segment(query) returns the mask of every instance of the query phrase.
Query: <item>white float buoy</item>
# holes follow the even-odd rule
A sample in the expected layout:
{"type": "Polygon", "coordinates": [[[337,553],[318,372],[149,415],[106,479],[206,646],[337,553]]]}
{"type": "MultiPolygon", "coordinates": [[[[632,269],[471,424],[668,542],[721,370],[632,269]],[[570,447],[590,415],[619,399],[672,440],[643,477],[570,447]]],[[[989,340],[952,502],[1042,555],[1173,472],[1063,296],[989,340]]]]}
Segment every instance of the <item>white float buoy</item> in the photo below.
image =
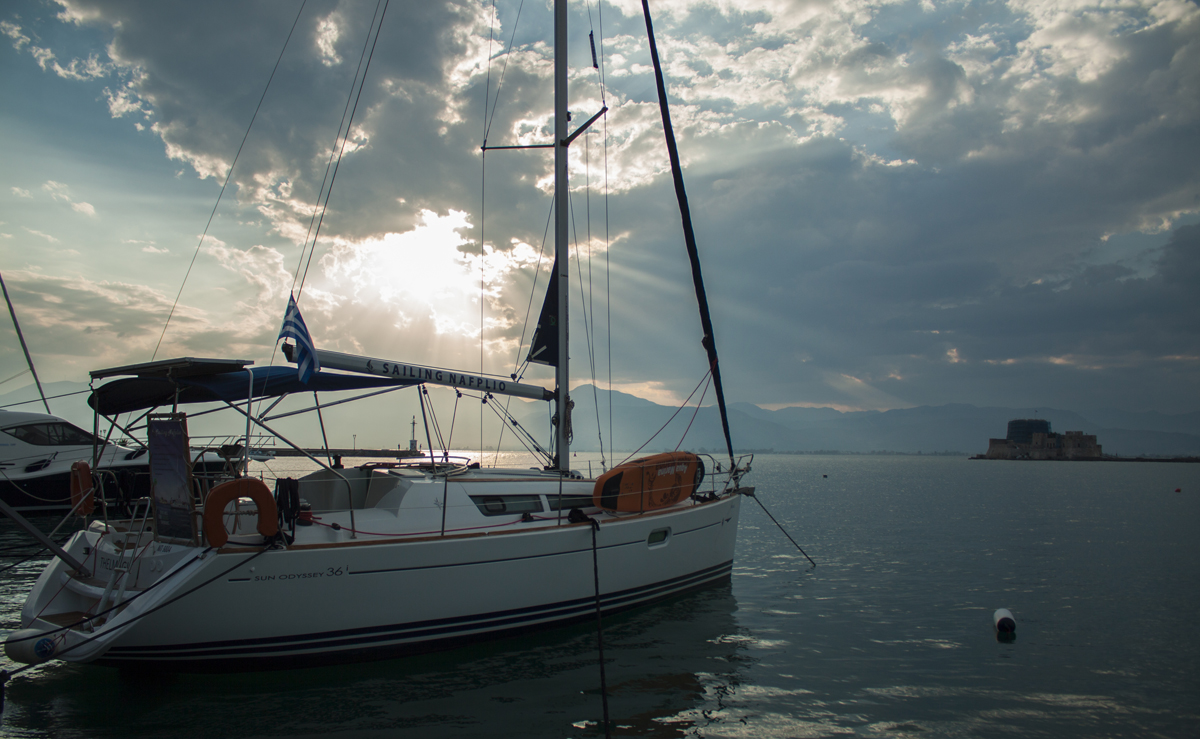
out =
{"type": "Polygon", "coordinates": [[[994,616],[994,625],[997,632],[1007,634],[1015,633],[1015,619],[1010,611],[1005,608],[1000,608],[995,611],[994,616]]]}
{"type": "Polygon", "coordinates": [[[4,651],[6,656],[13,661],[28,664],[39,664],[53,657],[57,649],[57,644],[54,638],[40,629],[24,629],[12,633],[7,638],[4,645],[4,651]]]}

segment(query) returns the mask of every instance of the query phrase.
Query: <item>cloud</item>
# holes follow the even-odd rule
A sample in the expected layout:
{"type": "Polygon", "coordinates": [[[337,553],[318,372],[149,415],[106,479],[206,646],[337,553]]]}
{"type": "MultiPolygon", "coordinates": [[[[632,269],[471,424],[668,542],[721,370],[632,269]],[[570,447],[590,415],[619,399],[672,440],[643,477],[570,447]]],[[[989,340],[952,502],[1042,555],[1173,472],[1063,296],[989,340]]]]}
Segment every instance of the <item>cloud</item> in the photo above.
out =
{"type": "MultiPolygon", "coordinates": [[[[1179,276],[1190,275],[1200,201],[1200,9],[1183,0],[1114,3],[1044,0],[953,4],[675,0],[656,4],[656,27],[723,360],[733,396],[764,403],[883,407],[954,401],[1023,405],[1064,399],[1095,404],[1116,397],[1173,410],[1172,396],[1194,398],[1197,331],[1179,276]]],[[[254,327],[239,334],[260,350],[271,343],[284,293],[317,240],[302,301],[318,339],[348,350],[399,348],[449,363],[480,361],[480,323],[487,364],[519,356],[522,322],[541,299],[552,158],[542,150],[478,152],[482,145],[536,144],[551,141],[549,16],[500,8],[497,28],[479,3],[419,4],[387,17],[361,98],[350,98],[351,80],[368,36],[371,6],[331,0],[302,16],[240,155],[218,215],[259,229],[209,241],[201,258],[217,286],[207,319],[215,328],[233,324],[224,311],[240,311],[254,327]],[[315,218],[335,165],[338,173],[328,208],[315,218]],[[338,123],[358,101],[349,135],[338,123]]],[[[576,125],[607,104],[609,113],[572,147],[572,238],[582,245],[572,267],[578,352],[586,335],[605,346],[610,338],[598,318],[613,313],[616,383],[661,397],[685,397],[706,368],[697,330],[639,3],[625,0],[604,10],[603,77],[588,65],[585,35],[575,36],[570,107],[576,125]],[[600,291],[602,262],[613,271],[600,291]]],[[[266,5],[241,3],[220,17],[201,6],[178,5],[151,15],[118,0],[60,0],[62,22],[104,38],[106,58],[70,46],[36,47],[52,36],[8,23],[0,29],[48,70],[88,85],[113,117],[127,119],[195,177],[225,181],[292,21],[266,5]]],[[[64,186],[48,182],[44,193],[82,209],[64,186]]]]}
{"type": "Polygon", "coordinates": [[[91,55],[86,60],[74,59],[64,67],[56,63],[53,66],[53,70],[61,77],[80,81],[101,78],[109,75],[112,70],[111,66],[100,61],[97,55],[91,55]]]}
{"type": "Polygon", "coordinates": [[[335,50],[341,33],[336,12],[332,13],[319,21],[317,25],[315,41],[322,63],[330,67],[341,64],[342,60],[335,50]]]}
{"type": "Polygon", "coordinates": [[[138,244],[142,245],[141,251],[145,253],[154,254],[165,254],[170,253],[170,249],[158,247],[154,242],[148,241],[127,239],[122,241],[122,243],[133,244],[138,244]]]}
{"type": "Polygon", "coordinates": [[[65,184],[50,180],[43,184],[42,189],[48,193],[53,200],[70,202],[69,187],[65,184]]]}
{"type": "Polygon", "coordinates": [[[79,201],[75,201],[70,194],[70,188],[65,184],[52,180],[48,180],[43,184],[42,188],[54,201],[67,203],[71,205],[72,210],[81,214],[94,217],[96,213],[95,207],[90,203],[79,201]]]}
{"type": "Polygon", "coordinates": [[[13,48],[19,51],[25,46],[29,44],[32,39],[23,33],[21,27],[9,21],[0,21],[0,32],[9,37],[12,41],[13,48]]]}
{"type": "Polygon", "coordinates": [[[17,187],[12,187],[11,192],[16,196],[20,198],[28,199],[32,198],[32,194],[29,190],[17,187]]]}
{"type": "Polygon", "coordinates": [[[33,235],[46,240],[52,243],[59,243],[59,239],[46,233],[25,227],[24,230],[33,235]]]}
{"type": "Polygon", "coordinates": [[[74,58],[64,66],[56,61],[56,56],[53,51],[47,48],[32,45],[31,38],[22,32],[22,27],[9,21],[0,21],[0,32],[12,39],[13,48],[19,51],[28,46],[30,53],[43,71],[51,71],[61,77],[80,81],[94,79],[109,75],[112,71],[111,65],[101,61],[97,54],[90,55],[85,59],[74,58]]]}
{"type": "MultiPolygon", "coordinates": [[[[22,324],[34,355],[60,375],[85,376],[88,370],[101,366],[113,366],[135,361],[148,361],[152,355],[174,298],[137,283],[105,280],[95,281],[79,276],[50,275],[29,271],[5,271],[5,281],[15,303],[20,306],[22,324]]],[[[252,347],[260,351],[266,332],[238,317],[227,321],[216,311],[194,306],[185,300],[175,306],[170,329],[166,334],[158,356],[243,356],[252,347]]]]}
{"type": "MultiPolygon", "coordinates": [[[[114,90],[107,87],[102,90],[108,104],[109,112],[113,118],[120,118],[127,115],[138,114],[145,116],[149,113],[135,93],[127,87],[114,90]]],[[[145,129],[141,123],[134,124],[139,131],[145,129]]]]}

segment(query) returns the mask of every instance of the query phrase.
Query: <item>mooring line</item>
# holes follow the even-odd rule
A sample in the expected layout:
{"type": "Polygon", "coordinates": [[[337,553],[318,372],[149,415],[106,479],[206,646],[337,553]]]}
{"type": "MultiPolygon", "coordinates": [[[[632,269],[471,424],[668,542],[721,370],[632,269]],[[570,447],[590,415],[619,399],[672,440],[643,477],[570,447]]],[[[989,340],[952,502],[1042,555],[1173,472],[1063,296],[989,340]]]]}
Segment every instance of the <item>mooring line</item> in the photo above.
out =
{"type": "Polygon", "coordinates": [[[750,491],[743,494],[754,499],[766,514],[779,529],[791,542],[808,560],[815,568],[816,564],[779,522],[775,518],[756,495],[752,488],[750,491]]]}
{"type": "Polygon", "coordinates": [[[592,534],[592,546],[597,639],[599,658],[601,691],[603,711],[604,733],[606,739],[610,738],[610,725],[603,641],[601,603],[598,569],[597,538],[597,533],[599,529],[599,522],[589,517],[592,534]]]}

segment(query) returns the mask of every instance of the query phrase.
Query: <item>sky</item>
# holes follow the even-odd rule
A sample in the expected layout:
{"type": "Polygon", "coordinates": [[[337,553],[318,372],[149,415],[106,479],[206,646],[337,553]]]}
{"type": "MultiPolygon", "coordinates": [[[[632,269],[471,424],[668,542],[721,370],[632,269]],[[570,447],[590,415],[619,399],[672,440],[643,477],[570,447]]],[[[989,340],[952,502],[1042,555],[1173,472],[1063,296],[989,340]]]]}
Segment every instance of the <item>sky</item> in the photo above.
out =
{"type": "MultiPolygon", "coordinates": [[[[1200,7],[1181,0],[874,1],[668,0],[651,3],[714,322],[727,398],[773,408],[798,405],[863,410],[946,404],[1179,412],[1200,411],[1200,7]]],[[[85,381],[90,369],[179,356],[226,357],[282,364],[275,342],[290,291],[295,293],[318,348],[507,376],[524,355],[550,267],[551,156],[545,150],[480,152],[480,148],[551,140],[551,16],[547,2],[389,2],[375,46],[366,45],[377,3],[371,0],[296,0],[229,3],[15,0],[0,9],[0,266],[42,381],[85,381]],[[310,229],[334,150],[342,154],[314,250],[310,229]],[[351,84],[365,52],[371,59],[362,93],[352,100],[351,84]],[[349,136],[338,136],[347,107],[355,108],[349,136]]],[[[579,124],[607,105],[608,113],[571,147],[573,378],[669,404],[688,397],[707,371],[639,3],[571,2],[571,111],[579,124]],[[594,33],[601,70],[592,68],[588,32],[594,33]]],[[[0,392],[29,382],[14,331],[0,330],[0,392]]],[[[551,386],[551,372],[534,366],[525,381],[551,386]]]]}

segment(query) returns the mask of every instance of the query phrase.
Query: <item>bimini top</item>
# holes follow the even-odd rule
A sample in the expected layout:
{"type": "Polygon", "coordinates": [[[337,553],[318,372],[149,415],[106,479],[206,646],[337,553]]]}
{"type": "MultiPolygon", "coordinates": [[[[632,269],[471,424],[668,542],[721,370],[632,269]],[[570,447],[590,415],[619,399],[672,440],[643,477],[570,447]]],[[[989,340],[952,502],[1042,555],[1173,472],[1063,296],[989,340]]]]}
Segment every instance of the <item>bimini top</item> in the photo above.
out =
{"type": "Polygon", "coordinates": [[[334,374],[326,372],[315,372],[306,384],[299,382],[296,368],[287,366],[249,367],[252,362],[243,360],[180,358],[94,371],[89,374],[94,378],[130,375],[107,383],[93,390],[87,402],[98,414],[109,415],[152,408],[163,405],[245,401],[250,395],[254,400],[303,392],[327,392],[413,385],[417,381],[392,379],[388,377],[334,374]]]}

